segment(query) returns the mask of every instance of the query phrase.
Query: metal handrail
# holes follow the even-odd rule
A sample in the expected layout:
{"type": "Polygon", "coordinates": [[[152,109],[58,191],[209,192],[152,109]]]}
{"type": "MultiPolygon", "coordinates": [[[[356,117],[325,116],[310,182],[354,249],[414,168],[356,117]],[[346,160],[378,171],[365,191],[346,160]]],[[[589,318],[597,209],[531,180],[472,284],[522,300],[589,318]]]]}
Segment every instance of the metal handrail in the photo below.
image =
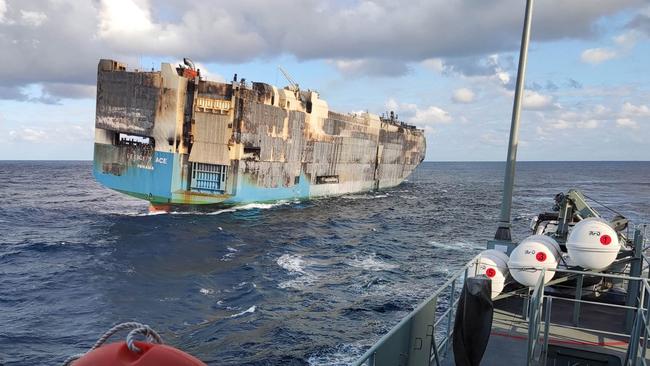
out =
{"type": "MultiPolygon", "coordinates": [[[[538,281],[531,291],[526,289],[528,301],[524,313],[528,318],[528,346],[527,351],[528,365],[545,364],[548,352],[549,334],[552,307],[554,299],[574,302],[573,318],[575,329],[604,334],[609,333],[596,329],[590,329],[578,326],[581,304],[586,304],[624,309],[634,315],[630,324],[633,328],[629,335],[610,332],[610,335],[629,338],[625,366],[646,365],[645,355],[650,333],[650,316],[648,312],[648,300],[650,300],[650,284],[649,279],[638,276],[573,269],[555,268],[520,267],[511,269],[517,269],[534,271],[540,274],[538,281]],[[582,299],[582,281],[583,277],[596,277],[637,282],[638,286],[631,287],[628,295],[633,297],[630,303],[623,305],[592,301],[582,299]],[[545,294],[545,288],[574,278],[577,280],[574,298],[564,298],[545,294]],[[545,284],[544,278],[547,271],[559,276],[545,284]]],[[[471,266],[478,264],[479,256],[476,256],[451,276],[429,297],[404,318],[360,357],[353,365],[375,365],[375,357],[390,350],[400,343],[395,339],[410,342],[418,338],[407,338],[408,330],[418,313],[429,314],[420,317],[420,321],[425,320],[428,327],[426,336],[430,344],[430,348],[419,348],[419,352],[428,352],[428,364],[440,365],[440,361],[448,354],[453,333],[454,312],[459,301],[457,293],[463,280],[467,276],[471,266]],[[448,294],[443,308],[439,314],[437,301],[444,294],[448,294]]],[[[498,295],[495,300],[521,293],[521,289],[498,295]]],[[[410,356],[399,351],[402,358],[410,356]]],[[[640,252],[643,261],[649,260],[640,252]]]]}
{"type": "MultiPolygon", "coordinates": [[[[380,338],[377,342],[351,365],[360,366],[367,362],[371,365],[374,363],[374,356],[378,349],[384,345],[387,341],[407,323],[423,308],[432,301],[434,301],[447,289],[453,286],[455,291],[455,282],[460,279],[465,278],[470,267],[478,261],[479,257],[478,255],[467,263],[445,282],[429,297],[405,317],[386,334],[380,338]]],[[[452,310],[454,303],[457,303],[450,294],[450,306],[448,310],[452,310]]],[[[447,340],[452,332],[450,329],[445,336],[443,343],[448,344],[447,340]]],[[[436,346],[434,341],[434,347],[436,347],[436,354],[442,350],[441,347],[443,344],[436,346]]],[[[449,325],[453,322],[451,319],[452,311],[445,311],[450,320],[449,325]]],[[[436,329],[435,325],[439,324],[439,320],[435,322],[432,336],[435,337],[436,333],[436,329]]]]}
{"type": "MultiPolygon", "coordinates": [[[[530,305],[528,309],[529,325],[528,329],[529,333],[528,341],[527,356],[528,364],[539,363],[540,359],[538,359],[536,355],[538,353],[539,339],[544,291],[545,286],[544,282],[546,270],[542,269],[532,295],[529,299],[530,305]]],[[[540,358],[542,353],[543,352],[539,352],[540,358]]]]}
{"type": "Polygon", "coordinates": [[[626,356],[625,365],[636,366],[640,364],[647,365],[646,357],[646,353],[648,345],[648,339],[650,332],[649,326],[650,327],[648,315],[648,307],[647,300],[650,299],[650,285],[645,278],[642,282],[643,287],[641,288],[635,320],[630,337],[630,342],[626,356]],[[645,296],[647,292],[648,297],[645,296]]]}

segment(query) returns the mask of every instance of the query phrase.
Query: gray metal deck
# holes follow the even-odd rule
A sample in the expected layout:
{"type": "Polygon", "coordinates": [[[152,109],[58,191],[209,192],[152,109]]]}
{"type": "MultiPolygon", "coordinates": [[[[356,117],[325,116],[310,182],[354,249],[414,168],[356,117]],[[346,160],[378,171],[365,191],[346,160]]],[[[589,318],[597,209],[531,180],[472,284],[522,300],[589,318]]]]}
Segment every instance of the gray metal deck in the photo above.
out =
{"type": "MultiPolygon", "coordinates": [[[[580,329],[576,329],[573,323],[573,315],[574,303],[567,299],[553,298],[549,331],[549,345],[554,345],[613,355],[623,360],[628,346],[628,339],[625,335],[625,309],[620,308],[616,309],[593,304],[582,304],[579,321],[580,329]]],[[[511,297],[495,302],[494,318],[490,340],[481,365],[490,366],[513,365],[525,365],[527,361],[528,330],[528,321],[522,316],[525,299],[517,297],[511,297]]],[[[451,351],[443,365],[454,365],[453,355],[451,351]]],[[[544,310],[543,319],[547,315],[544,310]]]]}

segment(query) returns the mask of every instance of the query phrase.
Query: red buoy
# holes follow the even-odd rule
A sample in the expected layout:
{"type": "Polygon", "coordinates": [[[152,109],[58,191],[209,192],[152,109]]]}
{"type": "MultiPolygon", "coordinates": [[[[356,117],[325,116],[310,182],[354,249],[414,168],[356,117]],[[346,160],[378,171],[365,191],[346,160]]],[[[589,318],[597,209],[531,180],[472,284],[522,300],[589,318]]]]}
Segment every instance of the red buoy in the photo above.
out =
{"type": "Polygon", "coordinates": [[[135,345],[140,349],[140,352],[131,351],[128,347],[126,342],[117,342],[104,345],[84,355],[72,363],[72,366],[179,366],[206,366],[206,364],[194,357],[175,348],[162,344],[134,341],[135,345]]]}

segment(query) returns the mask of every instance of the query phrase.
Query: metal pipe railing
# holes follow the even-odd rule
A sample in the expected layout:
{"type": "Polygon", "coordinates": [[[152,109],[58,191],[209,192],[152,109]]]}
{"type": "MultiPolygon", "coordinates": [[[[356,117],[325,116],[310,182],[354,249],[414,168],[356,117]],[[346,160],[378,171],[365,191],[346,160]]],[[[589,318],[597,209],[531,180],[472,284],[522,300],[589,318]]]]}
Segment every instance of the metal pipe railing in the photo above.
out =
{"type": "MultiPolygon", "coordinates": [[[[582,304],[635,311],[633,328],[630,334],[617,333],[568,325],[552,325],[629,339],[626,355],[626,366],[644,365],[650,330],[648,311],[648,299],[650,299],[650,280],[639,276],[627,276],[623,274],[595,272],[591,271],[559,268],[549,269],[530,267],[524,268],[510,268],[534,271],[540,274],[538,282],[532,289],[532,294],[527,290],[528,305],[525,315],[528,319],[528,346],[527,351],[528,365],[544,364],[548,354],[549,335],[552,323],[551,316],[554,301],[571,301],[575,302],[573,318],[578,323],[582,304]],[[580,284],[583,277],[596,277],[629,281],[640,284],[630,287],[639,291],[635,294],[628,294],[635,297],[634,306],[604,303],[582,299],[583,288],[580,284]],[[577,282],[574,298],[564,298],[545,294],[545,288],[576,278],[577,282]],[[545,284],[544,279],[546,271],[554,273],[556,278],[545,284]]],[[[411,326],[410,321],[428,306],[431,312],[432,301],[436,306],[439,299],[444,299],[441,305],[446,307],[439,313],[437,306],[430,324],[431,330],[427,332],[427,337],[432,336],[427,365],[439,365],[441,360],[449,353],[453,333],[454,311],[459,301],[457,294],[459,286],[468,277],[470,268],[478,265],[479,255],[456,272],[438,288],[435,292],[385,335],[358,360],[353,365],[365,364],[375,366],[383,363],[376,359],[377,351],[387,343],[397,341],[390,338],[402,330],[400,342],[404,340],[409,332],[404,333],[404,327],[411,326]]],[[[522,288],[500,295],[495,299],[521,294],[522,288]]],[[[649,260],[642,253],[643,262],[649,260]]]]}
{"type": "MultiPolygon", "coordinates": [[[[449,308],[444,312],[450,320],[449,326],[445,327],[446,331],[443,337],[443,341],[438,345],[434,340],[432,348],[437,348],[431,350],[433,354],[431,356],[433,360],[443,347],[447,347],[448,340],[453,332],[450,326],[453,322],[452,316],[453,312],[453,308],[458,301],[454,299],[455,295],[455,283],[462,278],[464,280],[467,276],[469,267],[476,264],[480,256],[476,256],[455,273],[446,281],[429,297],[404,318],[387,333],[383,336],[357,360],[352,365],[358,366],[366,364],[371,366],[375,364],[375,355],[379,348],[386,344],[392,336],[402,329],[406,324],[412,320],[415,315],[427,305],[433,301],[437,301],[438,297],[448,289],[454,288],[450,295],[451,300],[448,304],[449,308]]],[[[432,337],[436,338],[436,326],[443,317],[433,323],[432,337]]]]}

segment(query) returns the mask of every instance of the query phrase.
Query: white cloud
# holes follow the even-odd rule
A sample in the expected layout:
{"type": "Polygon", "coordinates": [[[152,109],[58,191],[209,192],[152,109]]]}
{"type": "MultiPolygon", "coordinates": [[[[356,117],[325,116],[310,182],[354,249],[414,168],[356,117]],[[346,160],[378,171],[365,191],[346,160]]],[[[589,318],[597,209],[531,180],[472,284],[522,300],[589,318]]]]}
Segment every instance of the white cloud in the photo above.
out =
{"type": "Polygon", "coordinates": [[[467,88],[458,88],[460,89],[456,89],[453,93],[452,100],[457,103],[470,103],[474,101],[475,95],[473,91],[471,89],[467,88]]]}
{"type": "Polygon", "coordinates": [[[106,0],[101,2],[101,7],[99,13],[99,23],[98,34],[101,38],[112,39],[124,38],[124,40],[133,41],[132,37],[150,37],[153,42],[156,36],[153,33],[161,30],[152,23],[148,2],[144,1],[140,3],[130,0],[106,0]]]}
{"type": "Polygon", "coordinates": [[[553,97],[549,95],[545,95],[531,90],[525,90],[523,99],[522,104],[522,108],[530,110],[537,110],[546,109],[552,106],[553,101],[553,97]]]}
{"type": "Polygon", "coordinates": [[[615,44],[625,50],[631,50],[641,39],[646,36],[638,30],[631,30],[614,37],[615,44]]]}
{"type": "MultiPolygon", "coordinates": [[[[58,0],[54,1],[26,0],[11,2],[0,0],[0,17],[3,27],[0,43],[0,87],[19,88],[45,82],[93,85],[97,59],[110,56],[133,65],[140,56],[167,58],[186,56],[200,62],[240,62],[286,56],[301,60],[344,60],[336,65],[348,75],[403,75],[408,72],[408,64],[419,62],[435,70],[442,70],[443,61],[456,72],[471,77],[492,78],[503,85],[512,83],[511,68],[493,65],[495,58],[484,58],[484,65],[462,64],[464,60],[500,52],[517,51],[520,33],[511,31],[520,27],[522,7],[512,6],[512,0],[495,0],[489,3],[435,0],[415,2],[409,6],[389,1],[354,1],[282,0],[274,1],[256,0],[222,2],[217,6],[206,6],[203,0],[172,0],[160,4],[151,0],[102,0],[92,1],[58,0]]],[[[622,10],[638,8],[644,0],[576,0],[566,3],[559,0],[547,0],[536,6],[536,40],[542,42],[563,39],[587,39],[597,35],[594,25],[602,17],[616,14],[622,10]],[[563,12],[555,11],[561,5],[563,12]]]]}
{"type": "Polygon", "coordinates": [[[614,110],[599,104],[592,107],[586,106],[580,106],[571,110],[566,110],[562,107],[542,112],[537,112],[536,116],[539,123],[536,128],[536,133],[541,136],[550,135],[553,131],[574,129],[591,130],[602,128],[610,128],[614,126],[621,128],[627,128],[636,129],[640,128],[639,121],[646,120],[650,117],[650,108],[645,105],[635,105],[629,102],[624,102],[621,107],[614,110]]]}
{"type": "Polygon", "coordinates": [[[616,126],[620,128],[629,128],[636,129],[639,127],[638,126],[637,122],[628,118],[618,118],[616,121],[616,126]]]}
{"type": "Polygon", "coordinates": [[[419,125],[430,125],[438,123],[446,123],[451,121],[451,117],[449,113],[441,108],[434,106],[430,106],[424,109],[416,109],[414,117],[410,121],[419,125]]]}
{"type": "Polygon", "coordinates": [[[442,108],[433,105],[425,107],[420,107],[416,104],[410,103],[400,103],[393,98],[386,100],[385,107],[389,110],[395,111],[399,114],[400,118],[417,126],[423,128],[429,128],[437,124],[444,123],[448,123],[452,121],[450,113],[442,108]]]}
{"type": "Polygon", "coordinates": [[[390,111],[395,111],[399,109],[399,105],[397,101],[393,98],[389,98],[385,104],[385,107],[390,111]]]}
{"type": "Polygon", "coordinates": [[[45,143],[62,145],[81,142],[88,143],[92,142],[94,137],[94,126],[86,125],[84,126],[76,124],[63,124],[65,125],[42,127],[24,127],[8,130],[8,138],[9,142],[24,143],[45,143]]]}
{"type": "Polygon", "coordinates": [[[594,119],[590,119],[585,121],[580,121],[576,123],[576,127],[578,128],[585,129],[594,129],[599,127],[600,125],[600,121],[594,119]]]}
{"type": "Polygon", "coordinates": [[[646,105],[635,105],[629,102],[625,102],[622,107],[622,111],[624,115],[629,116],[633,116],[646,117],[650,116],[650,108],[646,105]]]}
{"type": "Polygon", "coordinates": [[[20,10],[22,22],[28,25],[36,27],[40,26],[47,19],[47,15],[45,13],[36,11],[30,11],[20,10]]]}
{"type": "Polygon", "coordinates": [[[7,10],[7,5],[5,1],[6,0],[0,0],[0,24],[4,23],[5,21],[5,17],[7,10]]]}
{"type": "Polygon", "coordinates": [[[439,73],[443,72],[445,68],[444,63],[444,61],[440,58],[430,58],[432,59],[427,59],[423,61],[422,60],[422,65],[427,68],[434,71],[439,73]]]}
{"type": "Polygon", "coordinates": [[[508,135],[506,134],[497,134],[493,132],[489,132],[485,133],[480,136],[480,140],[484,143],[495,146],[504,147],[502,146],[507,146],[507,141],[508,135]]]}
{"type": "Polygon", "coordinates": [[[617,57],[617,53],[615,50],[606,48],[594,48],[592,49],[588,49],[582,52],[581,57],[581,61],[585,63],[598,64],[617,57]]]}
{"type": "Polygon", "coordinates": [[[19,130],[9,130],[9,137],[10,141],[23,142],[36,143],[45,141],[48,137],[47,133],[41,129],[27,128],[23,128],[19,130]]]}

